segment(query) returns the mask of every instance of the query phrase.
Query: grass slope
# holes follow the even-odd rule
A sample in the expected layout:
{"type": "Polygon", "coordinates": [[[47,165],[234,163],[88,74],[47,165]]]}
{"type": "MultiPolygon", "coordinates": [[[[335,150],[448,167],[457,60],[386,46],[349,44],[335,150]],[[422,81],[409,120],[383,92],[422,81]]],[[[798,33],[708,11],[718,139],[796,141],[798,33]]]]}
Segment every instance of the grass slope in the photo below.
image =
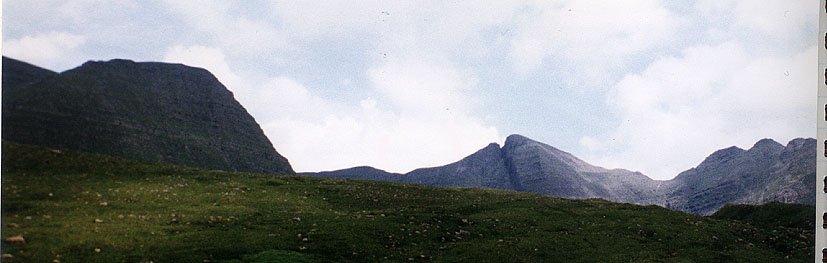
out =
{"type": "Polygon", "coordinates": [[[814,229],[815,206],[811,205],[799,204],[788,204],[777,202],[772,202],[760,205],[745,205],[741,204],[735,205],[726,205],[710,216],[714,218],[745,221],[757,226],[766,227],[784,226],[788,228],[805,229],[814,229]]]}
{"type": "Polygon", "coordinates": [[[746,222],[712,219],[657,207],[614,203],[602,200],[569,200],[520,192],[463,188],[442,188],[400,183],[222,172],[140,162],[105,156],[67,151],[58,153],[47,149],[4,142],[2,147],[2,238],[23,235],[26,244],[3,244],[1,253],[13,255],[6,262],[127,262],[370,262],[378,261],[513,262],[810,262],[813,257],[813,239],[792,228],[760,228],[746,222]],[[791,245],[778,246],[779,239],[791,245]]]}

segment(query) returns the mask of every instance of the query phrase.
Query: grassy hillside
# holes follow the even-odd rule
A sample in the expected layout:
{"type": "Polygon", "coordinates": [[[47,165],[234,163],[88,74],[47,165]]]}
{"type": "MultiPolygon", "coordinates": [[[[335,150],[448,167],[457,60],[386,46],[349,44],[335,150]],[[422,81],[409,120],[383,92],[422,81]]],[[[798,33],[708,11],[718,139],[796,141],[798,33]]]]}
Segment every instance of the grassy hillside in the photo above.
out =
{"type": "Polygon", "coordinates": [[[105,156],[73,152],[57,152],[42,148],[4,142],[2,147],[2,238],[23,235],[26,244],[3,243],[2,253],[14,256],[4,262],[109,262],[371,262],[375,261],[514,262],[806,262],[812,261],[812,238],[802,229],[783,227],[760,228],[744,221],[730,221],[692,215],[657,207],[613,203],[601,200],[569,200],[519,192],[462,188],[439,188],[411,184],[211,171],[168,165],[144,163],[105,156]]]}
{"type": "Polygon", "coordinates": [[[777,202],[772,202],[761,205],[726,205],[711,215],[712,218],[744,221],[754,225],[764,227],[783,226],[788,228],[807,229],[814,229],[815,207],[811,205],[797,204],[788,204],[777,202]]]}

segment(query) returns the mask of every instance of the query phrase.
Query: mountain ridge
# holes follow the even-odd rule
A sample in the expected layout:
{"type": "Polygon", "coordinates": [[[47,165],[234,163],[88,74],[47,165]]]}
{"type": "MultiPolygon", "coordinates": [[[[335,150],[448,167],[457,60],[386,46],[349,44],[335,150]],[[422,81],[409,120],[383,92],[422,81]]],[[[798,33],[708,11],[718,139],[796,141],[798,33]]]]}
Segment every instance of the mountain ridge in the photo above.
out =
{"type": "Polygon", "coordinates": [[[655,180],[639,172],[622,169],[609,169],[592,165],[567,152],[517,134],[507,136],[504,146],[493,143],[456,162],[441,166],[417,169],[404,174],[383,172],[373,173],[369,179],[353,172],[346,175],[334,171],[300,174],[314,176],[406,182],[449,187],[476,187],[513,190],[551,195],[556,197],[582,199],[589,198],[601,198],[612,201],[649,205],[653,204],[691,213],[709,215],[725,204],[759,204],[775,201],[790,203],[815,204],[812,194],[815,182],[809,182],[815,171],[814,161],[815,140],[811,138],[795,138],[785,146],[771,139],[762,139],[746,150],[733,146],[715,151],[696,166],[686,170],[669,180],[655,180]]]}

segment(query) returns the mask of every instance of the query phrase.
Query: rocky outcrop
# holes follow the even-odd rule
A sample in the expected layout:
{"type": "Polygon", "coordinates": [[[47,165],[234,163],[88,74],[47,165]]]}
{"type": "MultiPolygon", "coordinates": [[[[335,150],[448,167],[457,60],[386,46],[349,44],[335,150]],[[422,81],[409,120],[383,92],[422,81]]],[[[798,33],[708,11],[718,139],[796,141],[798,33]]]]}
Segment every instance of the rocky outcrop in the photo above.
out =
{"type": "Polygon", "coordinates": [[[288,174],[294,173],[287,159],[278,154],[257,123],[235,99],[232,94],[207,70],[178,64],[156,63],[138,63],[128,60],[90,61],[77,68],[58,74],[29,74],[21,77],[20,72],[37,72],[30,69],[21,69],[20,64],[4,57],[3,78],[2,138],[7,140],[59,149],[71,149],[149,161],[165,162],[203,168],[236,171],[288,174]],[[7,82],[20,84],[6,87],[7,82]],[[30,79],[28,75],[44,76],[30,79]],[[7,62],[18,66],[7,67],[7,62]]]}
{"type": "Polygon", "coordinates": [[[744,150],[734,147],[716,151],[695,168],[683,172],[669,182],[668,192],[665,193],[666,207],[673,209],[704,215],[713,213],[725,204],[761,204],[773,201],[788,203],[814,204],[815,172],[815,152],[816,147],[814,139],[797,139],[790,141],[786,147],[770,139],[759,140],[750,150],[744,150]]]}

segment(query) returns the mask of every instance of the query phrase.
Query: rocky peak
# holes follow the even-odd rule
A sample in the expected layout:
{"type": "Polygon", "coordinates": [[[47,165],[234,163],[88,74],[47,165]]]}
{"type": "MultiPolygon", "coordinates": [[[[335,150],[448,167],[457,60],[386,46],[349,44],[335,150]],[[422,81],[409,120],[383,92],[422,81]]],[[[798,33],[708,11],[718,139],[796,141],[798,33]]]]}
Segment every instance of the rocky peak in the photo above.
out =
{"type": "Polygon", "coordinates": [[[795,138],[789,142],[785,148],[786,151],[796,150],[805,148],[809,147],[811,148],[816,146],[816,140],[812,138],[795,138]]]}
{"type": "Polygon", "coordinates": [[[760,140],[754,144],[752,148],[747,151],[753,153],[758,153],[762,155],[774,155],[780,153],[785,147],[785,146],[771,139],[766,138],[760,140]]]}
{"type": "Polygon", "coordinates": [[[605,169],[591,165],[571,154],[546,144],[535,141],[521,135],[514,134],[507,137],[503,151],[509,155],[521,155],[516,157],[520,159],[529,158],[533,155],[535,159],[539,157],[548,160],[556,166],[565,166],[559,168],[569,169],[584,172],[604,172],[605,169]]]}
{"type": "MultiPolygon", "coordinates": [[[[733,160],[738,158],[746,152],[746,151],[742,149],[735,146],[732,146],[727,148],[716,151],[703,160],[695,169],[700,170],[704,170],[710,167],[716,167],[733,160]]],[[[679,177],[684,173],[680,173],[682,174],[677,177],[679,177]]]]}
{"type": "Polygon", "coordinates": [[[532,142],[536,142],[524,136],[517,134],[513,134],[508,136],[507,136],[505,144],[510,144],[519,145],[525,143],[532,142]]]}

